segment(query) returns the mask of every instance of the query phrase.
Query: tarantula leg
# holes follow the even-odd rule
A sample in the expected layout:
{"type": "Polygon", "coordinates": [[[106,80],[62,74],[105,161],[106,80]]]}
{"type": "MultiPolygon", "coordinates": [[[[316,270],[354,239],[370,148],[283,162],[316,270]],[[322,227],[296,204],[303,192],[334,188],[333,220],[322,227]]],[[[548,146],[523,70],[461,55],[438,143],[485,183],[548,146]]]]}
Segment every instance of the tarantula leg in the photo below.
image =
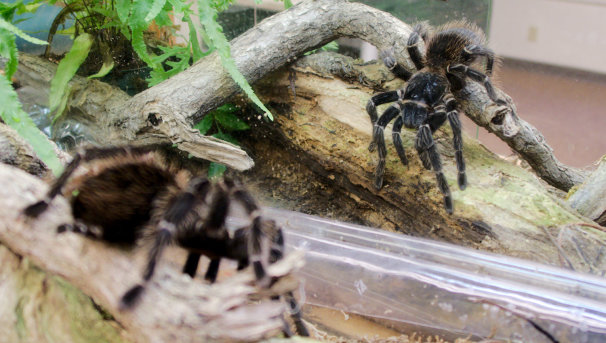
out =
{"type": "Polygon", "coordinates": [[[101,228],[95,226],[91,227],[77,220],[72,224],[64,224],[60,225],[57,229],[57,233],[71,232],[83,235],[90,238],[97,239],[103,239],[103,233],[101,228]]]}
{"type": "Polygon", "coordinates": [[[421,70],[424,66],[423,59],[419,48],[418,47],[419,42],[419,38],[426,39],[427,33],[427,26],[423,23],[418,23],[414,28],[407,42],[407,50],[410,57],[417,70],[421,70]]]}
{"type": "Polygon", "coordinates": [[[456,65],[447,67],[447,72],[452,74],[452,72],[465,74],[473,80],[482,83],[485,88],[490,99],[496,103],[503,104],[503,100],[499,99],[496,94],[488,76],[479,71],[462,64],[456,65]]]}
{"type": "Polygon", "coordinates": [[[292,292],[293,291],[289,291],[284,297],[288,304],[291,310],[291,318],[295,326],[295,330],[300,336],[304,336],[306,337],[310,336],[306,326],[303,322],[301,314],[301,309],[297,301],[292,292]]]}
{"type": "Polygon", "coordinates": [[[491,77],[493,69],[495,57],[495,55],[493,51],[485,47],[478,45],[470,45],[464,48],[463,53],[464,57],[469,58],[476,56],[486,56],[486,75],[491,77]]]}
{"type": "Polygon", "coordinates": [[[188,275],[193,278],[196,274],[201,256],[201,254],[199,253],[193,252],[189,252],[187,258],[187,259],[182,271],[183,273],[188,275]]]}
{"type": "Polygon", "coordinates": [[[401,131],[403,124],[403,117],[399,116],[394,123],[392,130],[392,140],[395,147],[397,153],[403,165],[408,165],[408,161],[405,152],[401,136],[401,131]]]}
{"type": "MultiPolygon", "coordinates": [[[[156,234],[155,240],[152,247],[149,252],[147,265],[143,275],[143,282],[146,283],[150,280],[154,273],[157,264],[164,250],[172,241],[174,232],[176,228],[175,224],[162,219],[162,221],[159,226],[159,230],[156,234]]],[[[121,309],[125,309],[132,308],[140,298],[145,288],[144,284],[137,284],[125,293],[121,299],[120,306],[121,309]]]]}
{"type": "Polygon", "coordinates": [[[212,258],[210,262],[206,272],[204,278],[211,283],[214,283],[216,280],[220,266],[221,258],[212,258]]]}
{"type": "MultiPolygon", "coordinates": [[[[383,104],[396,101],[400,98],[402,94],[402,90],[395,91],[391,91],[377,94],[372,97],[368,102],[366,108],[371,120],[371,123],[374,127],[378,118],[376,107],[383,104]]],[[[368,150],[372,152],[376,148],[376,144],[373,138],[369,146],[368,150]]]]}
{"type": "Polygon", "coordinates": [[[462,143],[461,124],[458,115],[456,111],[451,111],[446,114],[453,132],[453,143],[455,150],[455,157],[458,173],[458,178],[457,178],[459,189],[464,190],[467,184],[466,177],[465,168],[465,164],[463,156],[462,151],[463,144],[462,143]]]}
{"type": "Polygon", "coordinates": [[[453,207],[451,194],[446,180],[442,170],[442,164],[433,139],[431,129],[428,123],[420,126],[415,144],[418,150],[426,151],[432,167],[436,176],[438,186],[444,197],[444,205],[446,210],[450,215],[453,211],[453,207]]]}
{"type": "Polygon", "coordinates": [[[24,209],[24,213],[26,216],[34,218],[37,217],[48,208],[48,206],[53,199],[59,194],[69,178],[80,164],[82,160],[82,155],[78,153],[74,157],[70,163],[66,167],[63,172],[59,177],[53,184],[46,195],[44,199],[37,202],[29,206],[24,209]]]}
{"type": "Polygon", "coordinates": [[[390,50],[385,50],[380,53],[380,57],[381,57],[386,67],[397,77],[404,80],[404,81],[408,81],[412,75],[412,73],[399,64],[397,62],[394,55],[393,49],[388,49],[390,50]]]}
{"type": "Polygon", "coordinates": [[[187,216],[199,203],[198,199],[203,197],[208,191],[210,185],[207,179],[195,178],[189,182],[187,191],[180,193],[172,198],[169,206],[158,223],[153,244],[149,251],[147,265],[143,275],[143,282],[133,287],[123,295],[120,305],[122,309],[131,308],[139,299],[145,288],[144,284],[151,280],[158,262],[165,248],[174,240],[178,228],[187,216]]]}
{"type": "Polygon", "coordinates": [[[248,244],[249,258],[248,262],[252,264],[255,275],[258,282],[263,283],[269,282],[262,260],[262,246],[263,234],[261,226],[262,222],[260,215],[258,206],[256,202],[248,192],[242,189],[238,188],[233,193],[234,198],[239,201],[252,219],[248,244]]]}
{"type": "Polygon", "coordinates": [[[378,149],[379,161],[376,168],[375,173],[375,181],[374,185],[377,190],[381,188],[382,186],[385,167],[385,157],[387,152],[385,144],[384,135],[384,130],[386,125],[395,117],[401,112],[401,106],[397,103],[389,107],[381,116],[377,121],[374,127],[373,142],[377,145],[378,149]]]}

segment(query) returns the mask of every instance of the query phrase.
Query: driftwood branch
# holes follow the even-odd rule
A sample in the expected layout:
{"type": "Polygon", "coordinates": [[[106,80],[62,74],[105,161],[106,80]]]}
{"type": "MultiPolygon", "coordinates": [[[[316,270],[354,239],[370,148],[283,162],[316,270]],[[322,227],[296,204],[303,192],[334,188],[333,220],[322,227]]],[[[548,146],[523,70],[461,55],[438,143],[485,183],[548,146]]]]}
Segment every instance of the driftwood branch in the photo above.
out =
{"type": "MultiPolygon", "coordinates": [[[[255,341],[280,332],[283,325],[282,316],[285,311],[285,305],[278,301],[265,300],[251,304],[249,297],[257,293],[252,272],[242,272],[212,285],[185,276],[176,268],[169,267],[165,260],[140,303],[132,311],[119,311],[118,300],[125,291],[140,280],[140,273],[145,261],[145,248],[128,251],[70,233],[56,234],[58,225],[72,222],[67,202],[62,198],[56,198],[48,211],[35,220],[27,219],[21,214],[23,208],[44,196],[47,187],[42,181],[16,168],[0,164],[0,242],[18,256],[26,257],[34,264],[45,271],[61,277],[90,297],[110,314],[115,322],[126,330],[129,341],[144,342],[255,341]]],[[[294,254],[269,267],[269,271],[278,277],[286,275],[301,266],[303,256],[294,254]]],[[[36,316],[18,319],[26,326],[20,330],[31,330],[36,316]]],[[[295,282],[287,280],[279,286],[294,290],[297,286],[295,282]]],[[[29,293],[20,306],[29,307],[28,298],[35,296],[29,293]]],[[[50,328],[50,335],[58,334],[50,328]]],[[[8,306],[5,302],[1,308],[8,306]]]]}
{"type": "MultiPolygon", "coordinates": [[[[236,147],[209,137],[202,136],[191,129],[192,124],[201,119],[205,113],[215,108],[240,90],[221,65],[218,55],[214,53],[199,61],[184,72],[129,99],[127,95],[109,98],[107,89],[96,90],[73,85],[75,104],[91,101],[106,115],[85,118],[96,128],[90,134],[99,144],[133,142],[141,144],[163,144],[172,143],[195,156],[223,163],[238,170],[249,169],[254,164],[246,154],[236,147]]],[[[392,49],[400,64],[413,70],[404,47],[412,28],[391,15],[359,3],[352,3],[345,0],[309,0],[268,18],[231,42],[232,55],[238,68],[250,83],[254,83],[272,71],[293,61],[305,52],[340,37],[353,37],[362,39],[374,45],[380,50],[392,49]]],[[[532,166],[539,176],[555,187],[566,190],[585,179],[582,173],[559,162],[556,158],[540,133],[516,114],[515,108],[507,95],[499,91],[500,97],[508,100],[508,106],[496,106],[487,96],[484,90],[475,83],[471,82],[464,91],[469,101],[464,102],[463,109],[474,122],[500,137],[532,166]]]]}
{"type": "Polygon", "coordinates": [[[592,219],[601,225],[606,227],[606,158],[602,158],[598,167],[574,192],[569,198],[568,201],[570,205],[582,214],[592,219]]]}

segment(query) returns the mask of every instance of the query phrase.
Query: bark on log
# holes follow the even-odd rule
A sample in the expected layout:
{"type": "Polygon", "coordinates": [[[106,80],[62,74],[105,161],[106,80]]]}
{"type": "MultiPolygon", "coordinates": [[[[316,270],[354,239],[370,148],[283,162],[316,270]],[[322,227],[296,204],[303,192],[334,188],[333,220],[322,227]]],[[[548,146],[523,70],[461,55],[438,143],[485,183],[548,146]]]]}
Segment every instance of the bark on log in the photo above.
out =
{"type": "Polygon", "coordinates": [[[592,219],[602,226],[606,226],[606,157],[603,157],[597,169],[588,177],[584,183],[578,186],[578,188],[572,190],[568,201],[570,205],[582,214],[592,219]]]}
{"type": "MultiPolygon", "coordinates": [[[[63,198],[54,199],[49,209],[36,220],[26,219],[20,212],[28,205],[43,197],[48,188],[43,182],[16,168],[0,164],[0,252],[4,277],[0,283],[0,293],[7,295],[0,300],[0,312],[8,315],[0,318],[7,336],[1,336],[0,341],[53,341],[53,337],[63,337],[62,341],[97,341],[104,338],[110,341],[121,339],[137,342],[257,341],[280,332],[285,305],[281,302],[266,300],[250,304],[249,298],[260,291],[253,285],[254,277],[250,271],[242,272],[212,285],[182,275],[178,269],[162,263],[139,304],[131,311],[119,311],[118,306],[119,297],[130,287],[140,281],[142,267],[145,261],[145,248],[129,251],[71,233],[57,234],[56,230],[59,225],[72,222],[69,207],[63,198]],[[22,256],[34,265],[51,274],[47,276],[29,276],[40,272],[23,267],[22,256]],[[112,318],[108,321],[103,321],[96,304],[100,305],[112,318]],[[56,287],[61,287],[66,294],[62,297],[56,295],[56,287]],[[50,325],[63,319],[67,320],[56,327],[50,325]],[[53,307],[61,317],[54,318],[53,307]],[[22,291],[14,285],[26,285],[22,291]],[[37,280],[44,279],[41,286],[37,280]],[[67,298],[68,305],[62,303],[67,298]]],[[[290,254],[285,259],[269,267],[269,272],[276,276],[284,276],[302,265],[302,255],[290,254]]],[[[297,289],[297,283],[287,277],[278,282],[281,291],[297,289]]],[[[184,262],[185,254],[173,251],[184,262]]],[[[262,291],[263,299],[267,299],[268,291],[262,291]]]]}

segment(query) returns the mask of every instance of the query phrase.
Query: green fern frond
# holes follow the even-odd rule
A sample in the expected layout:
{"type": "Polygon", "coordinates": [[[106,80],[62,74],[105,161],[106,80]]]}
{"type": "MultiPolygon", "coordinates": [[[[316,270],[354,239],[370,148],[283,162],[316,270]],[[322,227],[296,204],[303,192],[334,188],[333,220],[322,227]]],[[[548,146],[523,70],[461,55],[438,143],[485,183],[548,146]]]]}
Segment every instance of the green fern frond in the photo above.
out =
{"type": "Polygon", "coordinates": [[[217,51],[223,66],[233,79],[253,102],[263,110],[265,115],[268,119],[273,120],[273,116],[270,112],[256,95],[246,79],[237,68],[234,60],[231,56],[230,46],[228,41],[224,34],[222,28],[217,21],[217,10],[211,5],[210,0],[198,0],[198,5],[200,20],[213,46],[217,51]]]}
{"type": "Polygon", "coordinates": [[[12,87],[11,83],[4,77],[0,77],[0,103],[3,103],[0,107],[0,115],[6,124],[7,124],[17,131],[18,134],[30,144],[39,158],[52,170],[55,175],[59,175],[62,170],[62,166],[57,156],[53,147],[44,134],[39,130],[26,112],[22,109],[18,99],[17,94],[12,87]]]}
{"type": "Polygon", "coordinates": [[[59,63],[55,75],[51,81],[49,96],[49,107],[51,112],[57,111],[54,117],[56,119],[62,114],[64,107],[60,105],[65,103],[65,99],[68,94],[68,84],[87,57],[93,42],[93,37],[89,34],[85,33],[76,37],[70,50],[59,63]]]}

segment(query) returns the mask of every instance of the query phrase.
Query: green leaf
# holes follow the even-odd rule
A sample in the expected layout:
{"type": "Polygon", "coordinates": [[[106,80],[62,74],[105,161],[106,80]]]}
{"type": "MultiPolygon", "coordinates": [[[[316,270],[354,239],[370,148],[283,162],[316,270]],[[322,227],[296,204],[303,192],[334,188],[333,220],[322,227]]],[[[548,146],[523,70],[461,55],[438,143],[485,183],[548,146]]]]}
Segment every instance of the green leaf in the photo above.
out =
{"type": "Polygon", "coordinates": [[[153,0],[151,7],[148,12],[145,18],[144,19],[145,22],[150,22],[157,17],[160,12],[161,12],[165,5],[167,0],[153,0]]]}
{"type": "Polygon", "coordinates": [[[204,118],[194,126],[194,128],[199,130],[202,135],[204,135],[209,131],[212,126],[212,124],[214,121],[214,115],[211,113],[207,113],[204,118]]]}
{"type": "Polygon", "coordinates": [[[250,128],[248,124],[231,112],[227,111],[217,111],[215,115],[215,121],[224,128],[229,131],[236,131],[247,130],[250,128]]]}
{"type": "Polygon", "coordinates": [[[127,24],[130,13],[131,5],[131,0],[114,0],[116,11],[118,15],[118,17],[122,23],[127,24]]]}
{"type": "Polygon", "coordinates": [[[293,4],[291,0],[284,0],[284,8],[287,9],[293,6],[293,4]]]}
{"type": "Polygon", "coordinates": [[[14,35],[10,32],[8,30],[0,29],[0,56],[8,59],[4,67],[6,79],[10,80],[12,76],[17,69],[18,63],[18,52],[16,44],[16,39],[14,35]]]}
{"type": "Polygon", "coordinates": [[[113,58],[109,60],[105,61],[99,71],[95,74],[88,76],[88,79],[97,78],[101,78],[107,75],[114,67],[114,63],[113,58]]]}
{"type": "Polygon", "coordinates": [[[226,170],[226,166],[223,165],[215,162],[211,162],[209,166],[208,175],[209,179],[214,179],[222,177],[224,173],[226,170]]]}
{"type": "Polygon", "coordinates": [[[26,34],[18,28],[5,20],[6,19],[0,18],[0,29],[4,29],[9,31],[23,39],[31,43],[41,45],[46,45],[49,44],[45,41],[30,36],[26,34]]]}
{"type": "Polygon", "coordinates": [[[235,145],[239,145],[239,142],[234,137],[229,134],[225,133],[216,133],[211,136],[220,139],[233,144],[235,145]]]}
{"type": "Polygon", "coordinates": [[[182,20],[188,24],[189,32],[189,42],[192,48],[193,62],[195,62],[201,58],[205,55],[201,49],[200,44],[198,38],[196,29],[189,14],[185,14],[182,20]]]}
{"type": "Polygon", "coordinates": [[[55,175],[59,175],[62,170],[62,166],[51,143],[41,131],[37,128],[32,120],[26,112],[22,110],[21,105],[18,100],[17,94],[8,80],[4,77],[0,77],[0,102],[3,106],[0,106],[0,115],[6,124],[10,126],[31,145],[38,157],[52,170],[55,175]]]}
{"type": "MultiPolygon", "coordinates": [[[[60,62],[55,75],[51,81],[49,99],[50,112],[56,111],[67,93],[66,90],[69,82],[73,77],[80,66],[87,57],[93,42],[93,36],[89,34],[85,33],[76,37],[70,50],[60,62]]],[[[62,113],[58,111],[55,115],[55,120],[62,113]]]]}
{"type": "Polygon", "coordinates": [[[151,55],[147,51],[147,47],[144,41],[144,35],[143,37],[144,28],[140,27],[132,27],[132,32],[131,43],[133,48],[137,54],[150,68],[154,69],[162,69],[161,65],[154,63],[151,55]]]}
{"type": "Polygon", "coordinates": [[[232,78],[242,89],[251,100],[264,111],[264,115],[272,121],[273,117],[271,113],[256,95],[247,81],[237,68],[234,60],[231,56],[230,47],[229,43],[226,38],[221,27],[216,20],[217,14],[217,10],[210,5],[210,0],[198,0],[198,4],[200,20],[213,46],[217,50],[224,68],[230,74],[232,78]]]}

